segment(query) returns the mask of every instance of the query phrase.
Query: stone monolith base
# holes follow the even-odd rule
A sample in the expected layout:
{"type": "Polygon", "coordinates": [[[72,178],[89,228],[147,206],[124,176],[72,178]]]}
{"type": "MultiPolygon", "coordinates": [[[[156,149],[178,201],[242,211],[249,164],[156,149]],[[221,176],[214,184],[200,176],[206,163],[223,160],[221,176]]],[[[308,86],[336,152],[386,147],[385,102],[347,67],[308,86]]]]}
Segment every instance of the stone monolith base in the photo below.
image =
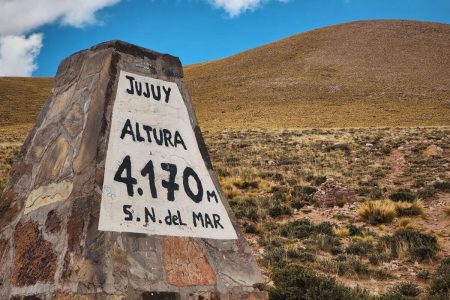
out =
{"type": "MultiPolygon", "coordinates": [[[[12,168],[0,202],[0,299],[229,299],[267,299],[267,294],[253,287],[262,281],[260,271],[240,231],[228,205],[224,203],[238,235],[238,240],[222,240],[99,231],[98,226],[108,139],[119,74],[121,70],[176,83],[191,114],[192,129],[196,132],[199,145],[204,145],[192,109],[190,98],[182,82],[183,72],[179,59],[118,41],[113,41],[98,45],[75,54],[64,60],[59,67],[52,91],[34,127],[28,136],[12,168]]],[[[204,146],[201,153],[211,170],[211,165],[204,146]]]]}

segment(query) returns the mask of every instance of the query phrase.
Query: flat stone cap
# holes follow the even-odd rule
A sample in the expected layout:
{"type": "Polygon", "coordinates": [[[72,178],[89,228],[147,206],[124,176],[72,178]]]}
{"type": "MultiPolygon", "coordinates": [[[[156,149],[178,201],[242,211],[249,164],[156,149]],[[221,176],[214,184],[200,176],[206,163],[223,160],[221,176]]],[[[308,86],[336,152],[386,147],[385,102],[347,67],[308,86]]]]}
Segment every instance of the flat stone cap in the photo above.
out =
{"type": "Polygon", "coordinates": [[[133,56],[138,57],[146,58],[150,60],[161,60],[165,69],[177,70],[177,72],[171,72],[177,77],[183,77],[183,71],[181,62],[178,57],[167,54],[160,53],[149,49],[132,44],[119,40],[112,40],[110,41],[103,42],[93,46],[88,50],[93,51],[97,51],[107,49],[114,49],[115,51],[125,53],[133,56]]]}

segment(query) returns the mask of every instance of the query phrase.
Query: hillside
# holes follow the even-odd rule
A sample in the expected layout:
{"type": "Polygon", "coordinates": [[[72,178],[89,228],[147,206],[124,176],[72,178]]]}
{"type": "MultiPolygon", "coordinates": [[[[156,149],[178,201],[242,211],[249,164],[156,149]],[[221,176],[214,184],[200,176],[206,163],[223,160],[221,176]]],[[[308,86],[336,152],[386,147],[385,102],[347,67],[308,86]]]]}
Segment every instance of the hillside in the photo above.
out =
{"type": "MultiPolygon", "coordinates": [[[[205,130],[218,130],[224,128],[238,129],[255,127],[264,128],[276,128],[404,126],[425,126],[450,125],[450,25],[423,22],[378,20],[354,22],[319,29],[297,35],[223,59],[185,67],[185,80],[193,100],[201,126],[205,130]]],[[[33,122],[51,90],[51,78],[0,78],[0,126],[14,125],[33,122]]]]}
{"type": "Polygon", "coordinates": [[[229,127],[272,127],[281,128],[304,127],[346,127],[389,126],[450,125],[450,25],[409,21],[383,21],[356,22],[323,28],[301,34],[221,60],[186,67],[186,82],[193,99],[201,124],[204,128],[229,127]]]}

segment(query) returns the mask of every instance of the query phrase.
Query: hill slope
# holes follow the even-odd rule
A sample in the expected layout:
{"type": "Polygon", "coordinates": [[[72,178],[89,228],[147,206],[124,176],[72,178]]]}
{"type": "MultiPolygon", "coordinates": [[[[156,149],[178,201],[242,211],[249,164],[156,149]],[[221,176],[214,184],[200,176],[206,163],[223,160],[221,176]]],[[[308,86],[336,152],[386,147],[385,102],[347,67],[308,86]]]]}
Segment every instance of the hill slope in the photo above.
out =
{"type": "Polygon", "coordinates": [[[260,127],[329,127],[450,125],[450,25],[410,21],[388,21],[381,20],[348,23],[307,32],[224,59],[186,67],[186,82],[193,99],[201,124],[204,128],[253,126],[260,127]]]}
{"type": "MultiPolygon", "coordinates": [[[[201,126],[206,130],[252,128],[341,127],[392,126],[419,126],[450,125],[450,25],[410,21],[379,20],[354,22],[319,29],[294,36],[220,60],[185,67],[185,81],[192,97],[201,126]]],[[[0,126],[33,122],[50,91],[51,78],[0,78],[0,126]]]]}

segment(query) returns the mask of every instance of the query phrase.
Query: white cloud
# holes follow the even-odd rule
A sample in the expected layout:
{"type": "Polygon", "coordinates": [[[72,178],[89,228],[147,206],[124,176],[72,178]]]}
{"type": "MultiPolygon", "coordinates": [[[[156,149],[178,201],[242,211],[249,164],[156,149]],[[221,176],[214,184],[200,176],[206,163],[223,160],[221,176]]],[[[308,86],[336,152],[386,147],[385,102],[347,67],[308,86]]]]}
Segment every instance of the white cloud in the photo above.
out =
{"type": "Polygon", "coordinates": [[[35,61],[42,46],[43,34],[33,34],[26,37],[25,35],[36,30],[41,26],[57,22],[65,25],[77,27],[82,27],[96,22],[95,13],[102,8],[113,5],[121,0],[0,0],[0,75],[30,76],[32,72],[37,67],[35,61]]]}
{"type": "MultiPolygon", "coordinates": [[[[252,11],[271,0],[207,0],[215,7],[224,9],[228,13],[230,17],[235,17],[246,11],[252,11]]],[[[285,3],[289,2],[289,0],[276,0],[279,2],[285,3]]]]}
{"type": "Polygon", "coordinates": [[[37,67],[35,60],[42,46],[43,34],[33,34],[28,37],[21,35],[20,36],[10,35],[0,38],[0,76],[31,76],[32,73],[37,67]]]}

